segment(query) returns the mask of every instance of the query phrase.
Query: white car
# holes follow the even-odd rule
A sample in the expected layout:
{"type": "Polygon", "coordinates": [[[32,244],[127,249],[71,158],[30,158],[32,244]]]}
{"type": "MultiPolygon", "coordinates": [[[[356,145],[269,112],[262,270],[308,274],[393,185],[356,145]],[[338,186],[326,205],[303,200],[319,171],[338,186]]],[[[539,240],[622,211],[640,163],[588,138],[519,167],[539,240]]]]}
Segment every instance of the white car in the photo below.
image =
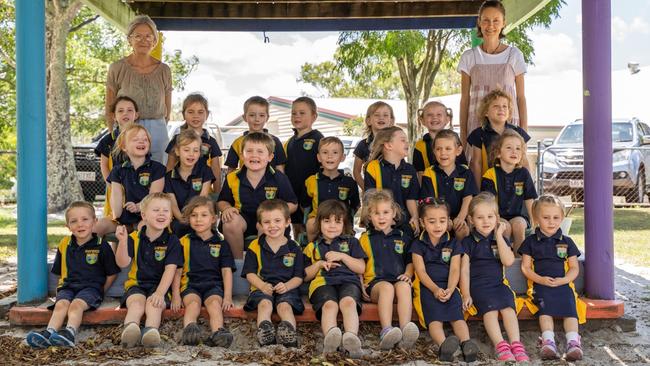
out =
{"type": "Polygon", "coordinates": [[[354,165],[355,157],[353,153],[358,144],[363,138],[356,136],[337,136],[343,142],[344,148],[345,160],[339,164],[339,169],[343,170],[346,175],[352,176],[353,169],[354,165]]]}

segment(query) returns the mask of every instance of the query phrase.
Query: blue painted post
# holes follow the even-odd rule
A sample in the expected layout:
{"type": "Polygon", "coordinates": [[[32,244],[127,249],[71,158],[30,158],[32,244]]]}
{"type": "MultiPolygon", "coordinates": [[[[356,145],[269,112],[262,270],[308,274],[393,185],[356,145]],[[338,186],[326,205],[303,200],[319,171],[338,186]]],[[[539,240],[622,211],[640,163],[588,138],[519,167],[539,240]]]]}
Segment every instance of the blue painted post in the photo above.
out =
{"type": "Polygon", "coordinates": [[[588,296],[600,299],[614,299],[613,205],[612,199],[613,193],[612,149],[611,126],[612,122],[611,87],[611,0],[582,0],[583,74],[584,161],[585,211],[585,288],[588,296]]]}
{"type": "Polygon", "coordinates": [[[47,239],[46,230],[47,208],[46,185],[46,102],[45,93],[46,89],[45,66],[45,0],[16,0],[16,45],[17,105],[17,156],[18,234],[18,303],[28,303],[44,299],[47,295],[47,239]]]}

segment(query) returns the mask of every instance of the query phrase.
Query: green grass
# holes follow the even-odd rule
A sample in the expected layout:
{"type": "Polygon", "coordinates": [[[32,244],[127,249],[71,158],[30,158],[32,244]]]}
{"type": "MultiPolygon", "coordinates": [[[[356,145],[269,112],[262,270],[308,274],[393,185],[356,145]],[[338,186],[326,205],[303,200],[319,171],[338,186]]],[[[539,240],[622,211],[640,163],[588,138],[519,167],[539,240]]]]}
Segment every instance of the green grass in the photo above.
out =
{"type": "MultiPolygon", "coordinates": [[[[10,208],[0,208],[0,262],[4,262],[10,257],[16,256],[17,232],[16,219],[12,217],[10,208]]],[[[64,236],[69,235],[69,231],[65,226],[65,222],[62,220],[56,220],[47,223],[47,240],[49,248],[56,248],[57,244],[64,236]]]]}

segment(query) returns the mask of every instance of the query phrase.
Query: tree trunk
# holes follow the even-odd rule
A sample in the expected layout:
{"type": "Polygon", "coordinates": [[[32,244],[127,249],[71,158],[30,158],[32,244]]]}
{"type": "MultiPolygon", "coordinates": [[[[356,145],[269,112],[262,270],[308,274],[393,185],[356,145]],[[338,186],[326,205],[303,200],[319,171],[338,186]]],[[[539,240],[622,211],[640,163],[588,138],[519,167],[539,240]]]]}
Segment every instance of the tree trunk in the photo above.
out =
{"type": "Polygon", "coordinates": [[[70,99],[66,75],[66,44],[71,22],[75,17],[82,6],[79,0],[51,0],[47,2],[46,38],[47,66],[47,94],[46,98],[47,114],[47,136],[48,212],[55,212],[63,210],[72,202],[83,198],[81,187],[77,177],[71,140],[70,115],[69,109],[70,99]]]}

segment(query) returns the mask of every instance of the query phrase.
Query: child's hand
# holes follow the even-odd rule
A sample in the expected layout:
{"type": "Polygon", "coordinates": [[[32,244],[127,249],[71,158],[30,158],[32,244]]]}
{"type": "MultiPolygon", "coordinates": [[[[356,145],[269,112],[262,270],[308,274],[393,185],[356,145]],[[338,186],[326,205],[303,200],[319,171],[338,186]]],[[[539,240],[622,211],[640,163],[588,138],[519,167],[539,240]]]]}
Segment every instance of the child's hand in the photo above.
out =
{"type": "Polygon", "coordinates": [[[269,296],[273,294],[274,290],[274,287],[269,283],[267,282],[266,281],[260,290],[265,294],[269,296]]]}
{"type": "Polygon", "coordinates": [[[171,310],[174,312],[179,312],[182,306],[182,300],[180,296],[181,295],[173,295],[172,298],[171,306],[171,310]]]}
{"type": "Polygon", "coordinates": [[[371,302],[371,299],[368,293],[367,292],[367,285],[362,285],[362,297],[363,301],[370,302],[371,302]]]}
{"type": "Polygon", "coordinates": [[[465,220],[460,218],[461,217],[456,217],[452,222],[454,231],[457,232],[460,230],[461,230],[467,226],[467,225],[465,220]]]}
{"type": "Polygon", "coordinates": [[[497,224],[496,230],[496,234],[499,236],[503,237],[503,235],[506,229],[506,224],[503,222],[499,221],[497,224]]]}
{"type": "Polygon", "coordinates": [[[445,302],[449,300],[453,294],[455,290],[456,289],[450,288],[449,288],[445,290],[445,294],[441,301],[445,302]]]}
{"type": "Polygon", "coordinates": [[[443,300],[446,294],[446,290],[442,288],[438,288],[435,293],[435,298],[442,302],[445,302],[445,300],[443,300]]]}
{"type": "Polygon", "coordinates": [[[159,308],[164,309],[166,305],[165,302],[164,295],[159,294],[155,291],[148,299],[152,306],[159,308]]]}
{"type": "Polygon", "coordinates": [[[548,287],[557,287],[556,279],[551,277],[545,276],[542,277],[542,282],[541,284],[548,287]]]}
{"type": "Polygon", "coordinates": [[[128,232],[125,226],[124,225],[121,225],[117,226],[115,231],[115,235],[118,240],[119,241],[123,241],[127,240],[128,236],[128,232]]]}
{"type": "Polygon", "coordinates": [[[225,223],[232,221],[235,217],[239,215],[239,211],[237,208],[230,206],[232,207],[229,207],[223,211],[222,212],[222,221],[225,223]]]}
{"type": "Polygon", "coordinates": [[[466,295],[468,296],[463,296],[462,301],[462,307],[464,311],[467,311],[473,304],[473,299],[470,297],[472,296],[466,295]]]}
{"type": "Polygon", "coordinates": [[[332,269],[339,267],[341,264],[337,262],[322,261],[321,259],[321,268],[324,269],[329,272],[332,269]]]}
{"type": "Polygon", "coordinates": [[[413,217],[410,218],[409,223],[411,227],[416,235],[419,234],[420,228],[419,223],[417,218],[413,217]]]}
{"type": "Polygon", "coordinates": [[[407,274],[403,274],[401,275],[400,275],[396,278],[400,281],[405,282],[410,285],[412,285],[411,279],[407,274]]]}
{"type": "Polygon", "coordinates": [[[224,297],[222,304],[222,310],[225,311],[229,310],[234,307],[232,300],[232,298],[224,297]]]}
{"type": "Polygon", "coordinates": [[[325,258],[327,261],[328,262],[338,262],[342,261],[346,254],[340,252],[332,251],[328,251],[325,256],[325,258]]]}
{"type": "Polygon", "coordinates": [[[128,212],[135,213],[139,212],[139,208],[138,205],[133,202],[129,202],[131,201],[125,203],[124,207],[128,212]]]}
{"type": "Polygon", "coordinates": [[[283,294],[287,292],[288,290],[285,283],[283,282],[278,282],[273,288],[274,292],[278,293],[279,294],[283,294]]]}

